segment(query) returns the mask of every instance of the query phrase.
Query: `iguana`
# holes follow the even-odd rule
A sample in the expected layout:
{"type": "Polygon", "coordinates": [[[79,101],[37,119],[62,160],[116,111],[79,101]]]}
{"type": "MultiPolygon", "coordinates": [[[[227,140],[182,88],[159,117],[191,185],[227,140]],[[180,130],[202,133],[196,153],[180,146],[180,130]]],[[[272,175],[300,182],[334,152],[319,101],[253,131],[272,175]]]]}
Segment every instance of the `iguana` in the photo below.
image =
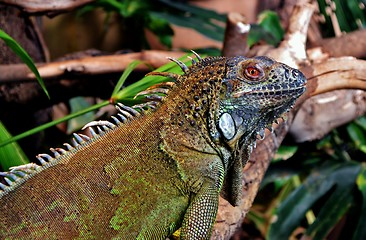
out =
{"type": "Polygon", "coordinates": [[[182,75],[171,73],[149,73],[169,77],[175,80],[152,88],[139,94],[153,99],[149,102],[130,107],[117,103],[118,114],[109,121],[95,121],[86,125],[92,137],[74,133],[73,146],[65,144],[67,150],[61,148],[51,149],[52,154],[38,154],[39,165],[33,163],[15,167],[1,175],[7,181],[0,185],[0,239],[164,239],[180,228],[180,239],[209,239],[217,212],[220,192],[235,206],[240,201],[242,169],[258,137],[263,139],[265,128],[271,128],[271,123],[289,110],[299,96],[305,91],[306,79],[301,72],[267,57],[215,57],[201,58],[198,54],[190,67],[177,60],[173,60],[184,70],[182,75]],[[166,93],[165,97],[156,105],[157,93],[166,93]]]}

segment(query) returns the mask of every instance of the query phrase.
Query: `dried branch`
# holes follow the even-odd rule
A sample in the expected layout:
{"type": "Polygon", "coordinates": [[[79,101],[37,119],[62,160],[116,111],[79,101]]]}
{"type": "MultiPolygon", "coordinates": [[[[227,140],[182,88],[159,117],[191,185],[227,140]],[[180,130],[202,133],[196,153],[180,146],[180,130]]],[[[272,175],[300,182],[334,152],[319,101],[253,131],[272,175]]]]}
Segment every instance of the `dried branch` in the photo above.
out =
{"type": "Polygon", "coordinates": [[[366,58],[366,41],[363,40],[366,39],[366,29],[361,29],[363,30],[359,30],[345,34],[339,37],[330,38],[326,38],[318,41],[314,47],[317,46],[321,47],[325,53],[329,54],[329,56],[335,57],[348,56],[352,56],[358,58],[366,58]]]}
{"type": "Polygon", "coordinates": [[[333,129],[351,121],[361,116],[366,114],[366,92],[361,90],[338,90],[310,98],[303,104],[297,113],[289,132],[296,142],[310,141],[324,137],[327,134],[333,129]]]}
{"type": "Polygon", "coordinates": [[[224,56],[235,56],[239,55],[246,56],[249,49],[248,45],[246,44],[248,35],[250,28],[250,24],[247,23],[245,17],[238,13],[229,13],[227,19],[224,43],[222,52],[224,56]]]}
{"type": "Polygon", "coordinates": [[[366,68],[366,61],[357,59],[352,57],[343,57],[339,58],[328,59],[327,61],[315,64],[301,68],[301,71],[305,74],[307,78],[313,82],[312,85],[308,85],[308,89],[307,94],[311,96],[319,95],[319,94],[339,89],[362,89],[366,90],[366,74],[365,76],[366,68]]]}
{"type": "MultiPolygon", "coordinates": [[[[54,79],[72,78],[77,76],[79,77],[83,75],[95,75],[115,73],[121,73],[133,60],[139,60],[145,63],[137,66],[136,70],[144,71],[148,71],[150,66],[152,68],[156,68],[168,62],[167,56],[174,57],[180,57],[185,53],[181,52],[155,51],[144,51],[136,53],[131,53],[116,55],[89,57],[45,64],[37,64],[38,71],[43,79],[54,79]]],[[[24,64],[14,64],[12,65],[0,65],[0,83],[13,82],[20,82],[32,80],[33,81],[37,79],[35,77],[24,64]]]]}

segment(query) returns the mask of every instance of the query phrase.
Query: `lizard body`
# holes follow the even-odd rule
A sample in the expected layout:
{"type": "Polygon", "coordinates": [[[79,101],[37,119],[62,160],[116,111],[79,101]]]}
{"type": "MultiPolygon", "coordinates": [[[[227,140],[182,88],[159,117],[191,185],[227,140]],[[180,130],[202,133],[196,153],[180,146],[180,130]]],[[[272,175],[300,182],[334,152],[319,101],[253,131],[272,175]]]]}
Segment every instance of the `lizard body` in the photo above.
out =
{"type": "Polygon", "coordinates": [[[181,227],[180,239],[208,239],[216,216],[220,192],[234,205],[239,204],[241,189],[241,172],[258,135],[264,137],[264,129],[290,108],[305,90],[306,79],[301,72],[266,57],[247,58],[243,57],[226,58],[222,57],[200,59],[197,55],[199,61],[188,67],[176,60],[184,71],[183,75],[167,73],[151,73],[171,77],[177,80],[157,108],[153,107],[153,103],[130,107],[118,104],[119,115],[113,118],[116,124],[104,121],[87,124],[94,137],[75,134],[74,146],[66,145],[69,150],[51,149],[54,156],[39,154],[40,165],[30,164],[16,167],[3,174],[8,184],[0,184],[0,239],[148,239],[164,239],[181,227]]]}

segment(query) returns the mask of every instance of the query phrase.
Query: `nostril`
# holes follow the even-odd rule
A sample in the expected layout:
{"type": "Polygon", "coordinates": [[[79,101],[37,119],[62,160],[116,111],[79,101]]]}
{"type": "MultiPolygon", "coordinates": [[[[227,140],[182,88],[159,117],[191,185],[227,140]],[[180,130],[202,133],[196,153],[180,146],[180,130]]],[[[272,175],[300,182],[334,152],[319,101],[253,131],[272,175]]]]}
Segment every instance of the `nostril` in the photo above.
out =
{"type": "Polygon", "coordinates": [[[292,72],[292,76],[297,79],[295,80],[298,81],[300,83],[304,84],[308,81],[307,80],[303,73],[300,71],[296,69],[295,68],[292,72]]]}

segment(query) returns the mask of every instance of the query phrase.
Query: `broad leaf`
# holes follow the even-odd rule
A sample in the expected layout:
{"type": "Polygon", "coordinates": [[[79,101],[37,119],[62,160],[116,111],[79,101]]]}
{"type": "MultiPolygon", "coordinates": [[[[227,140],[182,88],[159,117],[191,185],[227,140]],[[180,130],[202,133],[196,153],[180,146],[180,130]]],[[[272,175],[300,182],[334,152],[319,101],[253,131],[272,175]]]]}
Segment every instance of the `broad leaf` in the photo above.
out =
{"type": "Polygon", "coordinates": [[[362,195],[362,206],[361,210],[360,219],[358,219],[358,223],[355,232],[353,236],[353,240],[366,239],[366,229],[365,225],[366,221],[366,166],[362,164],[362,170],[359,175],[356,182],[358,188],[362,195]]]}
{"type": "Polygon", "coordinates": [[[310,210],[315,202],[331,191],[331,194],[319,215],[322,221],[328,220],[323,224],[315,222],[315,225],[309,228],[309,234],[316,237],[321,236],[321,232],[326,234],[333,225],[335,221],[337,221],[346,209],[342,206],[338,205],[336,197],[340,197],[342,202],[347,204],[349,200],[346,195],[350,195],[355,180],[360,170],[360,165],[352,163],[344,163],[330,165],[328,164],[313,170],[312,172],[303,183],[303,184],[290,194],[286,200],[281,203],[276,212],[276,220],[270,227],[268,234],[268,239],[288,239],[297,226],[300,226],[301,221],[304,219],[306,212],[310,210]],[[333,207],[335,209],[329,209],[333,207]]]}
{"type": "MultiPolygon", "coordinates": [[[[4,171],[8,171],[9,167],[16,166],[24,164],[29,163],[29,161],[25,154],[17,143],[13,142],[13,143],[6,146],[0,147],[0,165],[4,171]]],[[[11,138],[11,134],[10,134],[0,120],[0,142],[7,140],[11,138]]]]}
{"type": "Polygon", "coordinates": [[[5,44],[11,48],[21,59],[29,68],[34,74],[35,75],[38,82],[44,91],[48,98],[50,98],[49,94],[41,77],[32,59],[24,49],[11,37],[3,31],[0,28],[0,39],[4,40],[5,44]]]}

